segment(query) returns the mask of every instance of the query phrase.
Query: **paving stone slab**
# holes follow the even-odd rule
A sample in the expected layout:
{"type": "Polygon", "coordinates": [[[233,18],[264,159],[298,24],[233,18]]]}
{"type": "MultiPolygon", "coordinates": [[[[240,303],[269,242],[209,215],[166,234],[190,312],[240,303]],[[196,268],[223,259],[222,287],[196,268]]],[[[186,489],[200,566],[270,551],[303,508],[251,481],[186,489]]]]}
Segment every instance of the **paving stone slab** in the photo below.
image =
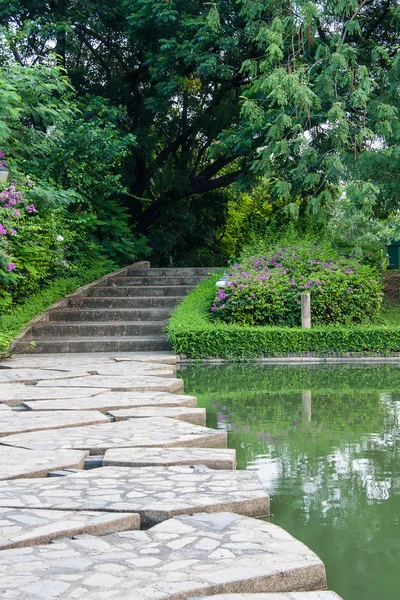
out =
{"type": "Polygon", "coordinates": [[[299,592],[277,593],[270,594],[268,593],[261,593],[253,594],[247,593],[219,594],[211,596],[201,596],[201,598],[210,598],[213,600],[342,600],[336,593],[329,591],[309,591],[307,592],[299,592]]]}
{"type": "MultiPolygon", "coordinates": [[[[57,379],[57,387],[82,388],[107,388],[115,390],[128,391],[157,391],[172,392],[182,391],[184,386],[183,379],[167,378],[166,379],[148,376],[135,376],[129,377],[117,376],[113,377],[109,376],[97,376],[76,377],[67,379],[57,379]]],[[[42,380],[38,382],[37,386],[46,387],[54,385],[51,381],[42,380]]]]}
{"type": "Polygon", "coordinates": [[[236,451],[233,449],[189,448],[125,448],[108,450],[105,454],[103,462],[103,466],[140,467],[190,465],[204,465],[212,469],[225,469],[223,470],[235,469],[236,465],[236,451]]]}
{"type": "Polygon", "coordinates": [[[95,371],[99,374],[128,374],[134,372],[142,372],[146,374],[163,373],[169,375],[176,373],[176,364],[147,363],[143,361],[129,361],[117,362],[111,359],[102,360],[98,360],[95,354],[91,359],[81,360],[70,360],[66,359],[62,360],[57,359],[57,355],[54,355],[54,359],[44,361],[38,360],[33,365],[18,361],[12,360],[5,363],[0,363],[0,375],[9,370],[16,371],[26,371],[36,367],[42,370],[59,371],[70,372],[79,369],[82,373],[95,371]]]}
{"type": "Polygon", "coordinates": [[[129,419],[157,417],[161,416],[176,419],[203,426],[206,424],[206,410],[202,408],[174,407],[166,407],[147,408],[136,408],[111,410],[107,413],[117,421],[121,421],[129,419]]]}
{"type": "Polygon", "coordinates": [[[204,467],[175,466],[175,467],[150,467],[138,468],[104,467],[99,470],[82,471],[61,477],[25,480],[21,479],[0,482],[0,506],[10,508],[54,509],[61,510],[117,512],[134,512],[140,514],[142,527],[148,527],[176,515],[201,512],[215,513],[226,510],[250,516],[263,516],[269,514],[269,496],[256,473],[248,471],[231,471],[211,470],[204,467]]]}
{"type": "Polygon", "coordinates": [[[0,508],[0,550],[23,547],[41,544],[46,544],[58,538],[72,537],[83,533],[100,536],[127,530],[135,530],[140,529],[140,518],[138,514],[132,513],[104,513],[83,511],[79,512],[71,511],[0,508]]]}
{"type": "MultiPolygon", "coordinates": [[[[101,393],[94,396],[62,399],[55,400],[34,401],[23,402],[23,405],[31,410],[39,411],[46,410],[98,410],[104,413],[113,410],[143,407],[149,408],[164,407],[186,407],[197,408],[197,397],[167,393],[163,392],[110,392],[108,393],[101,393]]],[[[74,395],[78,388],[74,388],[74,395]]],[[[67,391],[70,397],[71,392],[67,391]]]]}
{"type": "Polygon", "coordinates": [[[56,469],[77,468],[83,468],[85,459],[88,455],[88,451],[74,450],[38,451],[0,446],[0,480],[33,477],[44,477],[51,471],[56,469]]]}
{"type": "Polygon", "coordinates": [[[28,369],[23,368],[17,369],[10,369],[8,368],[0,369],[0,383],[3,387],[3,384],[20,383],[34,383],[43,380],[50,380],[50,385],[54,385],[52,381],[61,379],[62,380],[69,380],[76,377],[81,377],[87,375],[87,371],[85,369],[77,367],[77,368],[68,372],[62,370],[42,369],[34,369],[36,368],[28,369]]]}
{"type": "Polygon", "coordinates": [[[81,427],[65,428],[55,431],[41,431],[0,437],[0,445],[14,446],[36,450],[77,449],[87,450],[93,455],[103,454],[110,448],[138,447],[227,447],[227,432],[208,428],[165,417],[132,420],[81,427]]]}
{"type": "Polygon", "coordinates": [[[99,388],[74,388],[73,393],[67,388],[52,386],[47,388],[45,387],[38,387],[34,385],[24,385],[14,384],[12,385],[0,385],[0,402],[12,406],[17,406],[21,405],[23,401],[31,401],[51,399],[54,400],[64,398],[70,398],[73,394],[73,398],[86,397],[90,397],[111,391],[106,388],[103,389],[99,388]]]}
{"type": "Polygon", "coordinates": [[[42,368],[45,366],[53,367],[55,363],[66,363],[82,365],[86,362],[91,363],[95,362],[100,363],[127,362],[127,361],[174,365],[179,363],[179,356],[166,352],[155,352],[113,352],[91,353],[60,353],[56,354],[48,353],[43,353],[34,355],[30,354],[15,354],[10,358],[0,362],[0,366],[8,366],[10,363],[19,364],[23,367],[37,367],[42,368]]]}
{"type": "Polygon", "coordinates": [[[10,435],[43,430],[51,430],[65,428],[78,427],[103,423],[109,423],[111,419],[97,411],[60,411],[56,412],[52,411],[48,412],[17,411],[10,411],[3,414],[0,420],[0,438],[10,435]]]}
{"type": "Polygon", "coordinates": [[[53,598],[95,600],[184,600],[193,596],[234,592],[259,593],[322,589],[326,587],[325,569],[320,559],[303,544],[275,525],[229,513],[215,515],[204,514],[171,519],[147,531],[125,532],[99,538],[80,536],[74,540],[64,540],[44,546],[2,551],[0,555],[0,580],[7,600],[40,600],[53,598]]]}

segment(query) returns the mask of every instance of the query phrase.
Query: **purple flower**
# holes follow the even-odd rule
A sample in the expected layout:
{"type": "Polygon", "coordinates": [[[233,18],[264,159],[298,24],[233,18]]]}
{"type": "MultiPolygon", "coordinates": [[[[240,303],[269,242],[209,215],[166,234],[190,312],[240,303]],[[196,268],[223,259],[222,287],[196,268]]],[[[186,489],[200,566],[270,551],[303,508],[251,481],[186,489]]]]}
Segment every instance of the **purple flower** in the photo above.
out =
{"type": "Polygon", "coordinates": [[[1,223],[0,226],[0,235],[6,235],[7,233],[7,232],[3,225],[1,223]]]}
{"type": "Polygon", "coordinates": [[[28,213],[32,213],[37,212],[37,211],[33,203],[31,205],[27,205],[26,208],[26,209],[28,213]]]}
{"type": "Polygon", "coordinates": [[[16,265],[13,263],[9,263],[7,266],[7,271],[10,272],[14,270],[15,268],[16,270],[16,265]]]}
{"type": "Polygon", "coordinates": [[[9,232],[11,235],[16,235],[17,233],[18,232],[14,229],[10,229],[9,232]]]}
{"type": "Polygon", "coordinates": [[[14,217],[18,217],[16,218],[20,217],[21,213],[22,212],[18,209],[15,209],[13,213],[14,217]]]}

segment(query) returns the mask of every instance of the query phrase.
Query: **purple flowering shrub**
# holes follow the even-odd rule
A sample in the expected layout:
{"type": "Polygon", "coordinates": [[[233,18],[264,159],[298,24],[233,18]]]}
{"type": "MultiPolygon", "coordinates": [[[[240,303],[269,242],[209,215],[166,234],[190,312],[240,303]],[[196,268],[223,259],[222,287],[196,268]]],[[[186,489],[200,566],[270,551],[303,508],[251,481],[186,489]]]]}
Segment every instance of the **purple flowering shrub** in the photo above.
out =
{"type": "Polygon", "coordinates": [[[37,290],[44,281],[60,274],[68,268],[65,258],[65,243],[60,231],[64,232],[63,216],[55,211],[39,211],[26,192],[34,184],[28,179],[22,183],[14,181],[0,188],[0,310],[4,310],[12,305],[14,300],[18,300],[37,290]]]}
{"type": "Polygon", "coordinates": [[[378,271],[370,266],[361,264],[356,260],[348,258],[331,249],[307,242],[295,246],[279,248],[267,255],[246,257],[238,264],[233,265],[229,272],[229,282],[226,287],[217,291],[211,310],[214,317],[229,323],[244,325],[301,326],[301,293],[306,292],[311,293],[312,324],[346,324],[371,322],[379,315],[383,294],[383,288],[378,271]]]}

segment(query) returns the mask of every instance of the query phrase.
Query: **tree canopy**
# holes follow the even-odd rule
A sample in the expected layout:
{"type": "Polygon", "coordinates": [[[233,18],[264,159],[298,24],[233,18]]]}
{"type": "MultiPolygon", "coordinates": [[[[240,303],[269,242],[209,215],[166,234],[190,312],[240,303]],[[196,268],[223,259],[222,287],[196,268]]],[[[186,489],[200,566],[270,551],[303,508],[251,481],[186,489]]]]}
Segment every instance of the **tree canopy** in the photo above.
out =
{"type": "Polygon", "coordinates": [[[400,79],[399,36],[400,9],[396,0],[325,0],[321,3],[302,0],[249,0],[208,3],[195,0],[100,0],[76,2],[69,0],[0,0],[0,22],[4,44],[0,60],[5,64],[10,58],[24,68],[43,64],[50,55],[56,55],[59,67],[65,69],[81,103],[99,95],[108,101],[111,119],[122,136],[134,136],[135,143],[130,144],[119,170],[127,191],[119,194],[138,230],[145,233],[169,226],[171,211],[192,210],[201,201],[212,206],[217,193],[216,211],[223,211],[229,199],[222,190],[233,184],[240,190],[251,188],[262,178],[268,178],[270,202],[277,201],[295,216],[300,210],[317,212],[333,208],[343,188],[348,199],[361,209],[384,213],[398,206],[396,189],[400,163],[399,83],[400,79]]]}

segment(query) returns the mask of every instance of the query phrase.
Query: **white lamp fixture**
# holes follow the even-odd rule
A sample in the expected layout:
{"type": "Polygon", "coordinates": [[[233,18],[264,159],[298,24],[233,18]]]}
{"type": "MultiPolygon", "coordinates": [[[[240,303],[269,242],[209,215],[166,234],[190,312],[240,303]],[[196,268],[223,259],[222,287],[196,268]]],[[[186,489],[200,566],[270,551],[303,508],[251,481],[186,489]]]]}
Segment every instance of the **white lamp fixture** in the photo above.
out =
{"type": "Polygon", "coordinates": [[[225,271],[222,276],[216,283],[216,287],[218,288],[222,288],[227,286],[229,282],[229,278],[226,273],[225,271]]]}
{"type": "Polygon", "coordinates": [[[4,166],[0,164],[0,183],[6,184],[7,182],[8,177],[9,173],[8,169],[4,166]]]}

